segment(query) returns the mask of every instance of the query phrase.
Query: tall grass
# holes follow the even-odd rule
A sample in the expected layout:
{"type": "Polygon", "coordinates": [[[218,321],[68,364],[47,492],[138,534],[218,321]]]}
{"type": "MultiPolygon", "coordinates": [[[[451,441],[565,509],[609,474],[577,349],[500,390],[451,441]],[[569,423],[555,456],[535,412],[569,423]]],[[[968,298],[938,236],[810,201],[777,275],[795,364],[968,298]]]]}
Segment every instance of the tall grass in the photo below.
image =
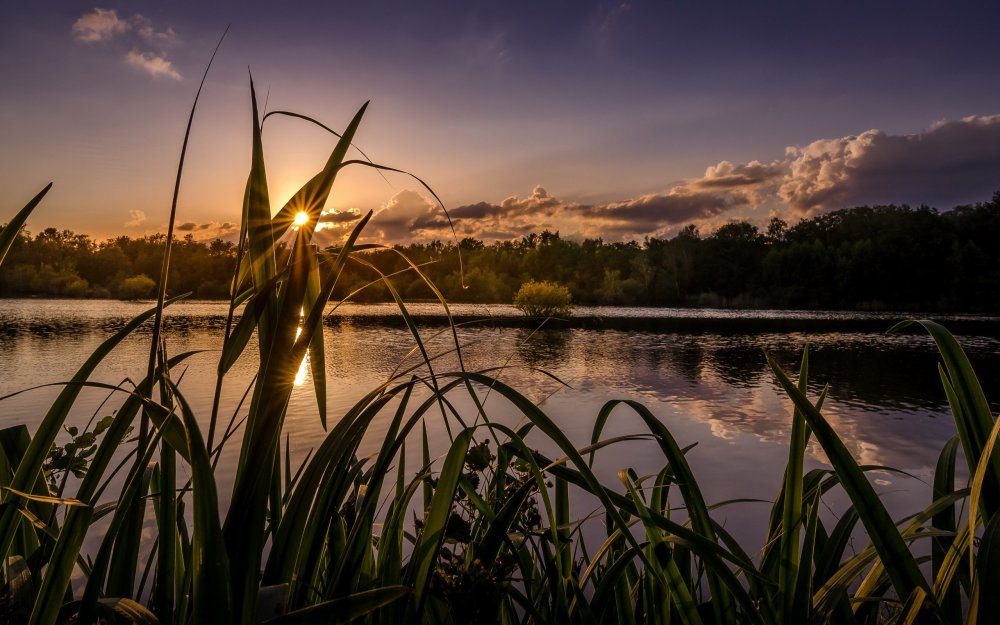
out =
{"type": "MultiPolygon", "coordinates": [[[[797,381],[765,355],[793,407],[787,467],[772,506],[762,552],[748,554],[715,518],[679,443],[654,413],[635,401],[610,402],[595,415],[591,444],[578,449],[543,409],[489,371],[465,371],[453,326],[458,369],[442,372],[388,276],[374,275],[395,298],[423,360],[420,367],[398,372],[342,414],[327,415],[323,314],[345,264],[367,265],[359,239],[372,214],[364,215],[339,247],[320,250],[313,243],[316,224],[340,172],[348,166],[399,171],[349,156],[366,104],[351,118],[321,169],[272,217],[256,94],[251,81],[252,157],[244,198],[239,248],[211,413],[195,415],[174,372],[192,353],[171,354],[159,331],[169,285],[161,278],[159,302],[106,340],[67,383],[33,433],[24,424],[0,432],[0,546],[3,557],[0,621],[36,624],[111,622],[221,624],[362,623],[686,623],[992,623],[1000,621],[995,589],[1000,570],[1000,460],[993,453],[1000,431],[959,342],[934,321],[917,322],[933,337],[941,355],[940,376],[959,434],[943,448],[935,475],[933,500],[914,514],[894,521],[859,465],[822,414],[824,395],[808,397],[808,351],[803,354],[797,381]],[[52,489],[45,460],[84,387],[105,388],[123,395],[123,403],[89,454],[87,471],[75,486],[52,489]],[[300,466],[293,466],[281,436],[296,371],[307,353],[314,366],[318,418],[330,431],[300,466]],[[94,371],[133,331],[150,322],[154,328],[147,376],[126,391],[89,380],[94,371]],[[646,479],[624,469],[617,484],[601,483],[591,467],[603,449],[640,437],[657,442],[663,469],[646,479]],[[222,382],[253,340],[259,357],[245,421],[220,404],[222,382]],[[220,509],[215,467],[224,448],[234,441],[241,445],[228,509],[220,509]],[[586,544],[586,516],[571,506],[579,492],[599,500],[605,531],[601,544],[586,544]],[[604,438],[603,429],[615,411],[632,411],[645,426],[635,437],[604,438]],[[501,398],[527,418],[517,430],[489,419],[485,395],[501,398]],[[426,422],[442,418],[450,437],[444,459],[432,460],[426,422]],[[830,524],[820,513],[831,490],[844,491],[852,504],[830,524]],[[833,467],[804,471],[805,449],[814,437],[833,467]],[[132,456],[119,491],[106,490],[122,447],[132,456]],[[955,487],[959,447],[973,479],[967,487],[955,487]],[[84,552],[85,539],[100,519],[106,527],[95,552],[84,552]],[[368,459],[358,455],[363,436],[379,435],[379,452],[368,459]],[[525,440],[541,436],[561,457],[547,458],[525,440]],[[870,545],[852,554],[847,546],[862,530],[870,545]],[[143,539],[142,522],[152,512],[156,533],[143,539]],[[290,238],[290,254],[279,264],[278,245],[290,238]],[[411,476],[404,468],[415,462],[423,467],[411,476]],[[374,433],[373,421],[388,424],[374,433]]],[[[0,257],[47,190],[47,186],[0,232],[0,257]]]]}

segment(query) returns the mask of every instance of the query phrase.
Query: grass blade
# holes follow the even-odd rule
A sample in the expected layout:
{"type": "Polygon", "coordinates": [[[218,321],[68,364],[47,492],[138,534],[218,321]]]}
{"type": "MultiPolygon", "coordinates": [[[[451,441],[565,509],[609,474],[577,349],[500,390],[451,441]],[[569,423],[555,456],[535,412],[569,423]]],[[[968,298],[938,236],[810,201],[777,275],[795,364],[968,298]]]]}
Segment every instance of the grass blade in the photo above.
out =
{"type": "MultiPolygon", "coordinates": [[[[111,337],[104,341],[90,356],[59,395],[41,422],[10,483],[11,488],[25,492],[30,491],[38,477],[45,459],[72,406],[83,387],[79,383],[85,382],[97,366],[114,348],[137,328],[155,314],[160,307],[155,307],[137,316],[111,337]]],[[[12,507],[7,507],[0,514],[0,555],[5,557],[13,539],[17,523],[16,510],[12,507]]],[[[177,301],[179,297],[168,301],[165,305],[177,301]]]]}
{"type": "Polygon", "coordinates": [[[411,620],[415,621],[416,615],[422,615],[427,598],[427,593],[431,573],[444,537],[445,528],[452,511],[452,500],[463,470],[471,439],[472,429],[464,429],[456,436],[449,450],[438,478],[437,483],[426,517],[422,534],[414,548],[409,579],[414,589],[413,611],[411,620]]]}
{"type": "Polygon", "coordinates": [[[922,588],[929,593],[930,589],[913,556],[872,486],[843,443],[826,420],[788,377],[777,362],[768,355],[767,360],[780,384],[803,415],[837,472],[868,533],[898,595],[908,597],[917,588],[922,588]]]}
{"type": "Polygon", "coordinates": [[[7,253],[20,232],[29,215],[52,187],[51,181],[15,215],[0,231],[0,264],[1,266],[7,253]]]}
{"type": "Polygon", "coordinates": [[[86,534],[93,512],[90,506],[76,507],[76,513],[68,515],[39,589],[29,625],[54,625],[56,621],[77,560],[77,556],[86,534]]]}
{"type": "MultiPolygon", "coordinates": [[[[893,332],[915,323],[921,325],[931,336],[936,344],[947,374],[946,378],[952,390],[946,387],[956,423],[970,471],[974,472],[988,448],[987,443],[995,420],[978,379],[964,351],[951,333],[941,325],[929,320],[903,321],[888,331],[893,332]]],[[[989,462],[985,475],[982,497],[987,515],[991,517],[1000,510],[1000,456],[995,456],[989,462]]]]}
{"type": "Polygon", "coordinates": [[[265,621],[263,625],[338,625],[350,623],[357,620],[410,594],[411,589],[401,586],[389,586],[361,592],[308,607],[265,621]]]}
{"type": "Polygon", "coordinates": [[[187,403],[172,383],[170,383],[180,408],[189,451],[192,481],[192,504],[194,520],[194,528],[191,547],[192,593],[191,611],[193,625],[226,625],[233,622],[233,605],[228,558],[221,528],[216,487],[210,460],[196,420],[187,403]]]}

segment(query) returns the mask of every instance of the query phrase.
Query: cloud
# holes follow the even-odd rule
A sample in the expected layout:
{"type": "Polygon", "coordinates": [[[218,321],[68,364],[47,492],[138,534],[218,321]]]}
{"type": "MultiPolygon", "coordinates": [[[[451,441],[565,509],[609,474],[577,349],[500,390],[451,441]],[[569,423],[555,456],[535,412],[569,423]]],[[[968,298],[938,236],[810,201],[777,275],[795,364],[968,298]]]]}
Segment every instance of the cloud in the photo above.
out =
{"type": "Polygon", "coordinates": [[[318,229],[324,229],[323,224],[342,224],[355,221],[361,217],[361,210],[354,208],[350,208],[340,211],[323,211],[318,220],[318,229]]]}
{"type": "Polygon", "coordinates": [[[202,223],[192,222],[190,221],[179,224],[174,228],[181,233],[190,234],[194,239],[200,241],[226,237],[238,233],[238,225],[231,222],[223,222],[221,223],[213,221],[202,223]]]}
{"type": "Polygon", "coordinates": [[[623,221],[656,224],[670,224],[705,218],[716,215],[727,210],[737,203],[726,198],[735,197],[709,193],[691,194],[673,191],[665,195],[653,194],[596,207],[587,207],[586,212],[592,216],[623,221]]]}
{"type": "Polygon", "coordinates": [[[861,204],[890,203],[959,203],[988,195],[1000,187],[1000,115],[966,117],[958,121],[939,122],[919,133],[907,135],[890,135],[878,130],[870,130],[855,136],[815,141],[804,147],[788,149],[789,173],[779,188],[780,199],[799,212],[808,213],[861,204]]]}
{"type": "MultiPolygon", "coordinates": [[[[366,227],[362,238],[369,241],[373,240],[389,243],[394,243],[413,240],[427,234],[426,230],[435,228],[435,213],[441,211],[435,202],[415,191],[411,190],[401,190],[376,211],[366,227]]],[[[361,217],[362,211],[356,208],[349,208],[335,211],[328,211],[321,214],[317,230],[338,237],[346,237],[356,226],[355,221],[361,217]]]]}
{"type": "Polygon", "coordinates": [[[492,204],[484,202],[468,205],[460,206],[449,211],[449,215],[454,219],[473,218],[506,218],[529,214],[536,215],[552,215],[562,207],[562,202],[550,195],[544,187],[539,185],[534,187],[531,195],[523,199],[516,196],[509,196],[498,204],[492,204]]]}
{"type": "Polygon", "coordinates": [[[114,9],[94,8],[82,14],[72,26],[72,34],[77,41],[85,43],[93,43],[110,40],[118,35],[123,34],[131,29],[131,25],[128,20],[122,20],[114,9]]]}
{"type": "Polygon", "coordinates": [[[667,192],[589,207],[577,207],[577,212],[599,221],[583,231],[608,226],[611,233],[662,234],[663,227],[693,220],[707,226],[717,226],[728,212],[743,208],[740,218],[753,218],[758,208],[765,208],[767,217],[779,215],[802,217],[852,206],[896,203],[929,204],[946,208],[988,197],[1000,187],[1000,115],[966,117],[957,121],[937,122],[919,133],[897,136],[874,130],[835,139],[818,139],[802,147],[787,147],[785,158],[768,162],[754,160],[744,163],[722,161],[707,168],[703,177],[684,180],[672,186],[667,192]]]}
{"type": "Polygon", "coordinates": [[[146,216],[144,212],[140,210],[129,210],[128,212],[130,219],[124,223],[124,227],[135,227],[140,225],[146,221],[146,216]]]}
{"type": "Polygon", "coordinates": [[[434,202],[417,192],[410,190],[404,190],[397,193],[379,210],[375,212],[368,228],[368,235],[377,234],[381,240],[394,242],[412,238],[415,233],[425,229],[428,225],[433,224],[436,214],[440,210],[434,202]]]}
{"type": "Polygon", "coordinates": [[[144,71],[154,77],[164,76],[177,80],[181,80],[181,75],[176,71],[171,62],[161,53],[147,52],[142,52],[135,50],[131,50],[126,56],[126,62],[131,65],[144,71]]]}
{"type": "Polygon", "coordinates": [[[621,201],[599,204],[569,203],[551,195],[543,186],[536,186],[527,197],[510,196],[498,203],[482,202],[460,206],[449,210],[450,222],[442,210],[427,198],[413,191],[403,191],[394,196],[372,219],[368,235],[384,241],[397,242],[436,238],[452,238],[452,226],[458,237],[470,236],[489,240],[518,238],[526,234],[547,229],[558,230],[569,236],[627,238],[655,232],[671,226],[714,216],[748,202],[744,194],[730,193],[719,194],[678,188],[666,194],[652,194],[621,201]]]}
{"type": "MultiPolygon", "coordinates": [[[[650,194],[619,201],[597,204],[568,203],[548,193],[544,187],[536,186],[529,197],[510,196],[497,204],[483,202],[461,206],[449,211],[459,235],[483,238],[508,239],[544,229],[559,230],[571,236],[588,237],[614,237],[641,236],[671,226],[714,216],[749,202],[745,193],[713,193],[679,185],[665,194],[650,194]]],[[[442,216],[422,224],[424,232],[436,229],[450,235],[448,223],[442,216]]]]}
{"type": "Polygon", "coordinates": [[[164,49],[177,45],[180,41],[176,32],[170,27],[158,30],[150,19],[140,14],[135,14],[129,17],[122,17],[113,9],[94,8],[81,15],[73,25],[71,31],[76,41],[86,44],[119,40],[132,48],[124,56],[126,63],[141,70],[154,77],[164,77],[179,80],[181,75],[168,58],[164,49]]]}
{"type": "Polygon", "coordinates": [[[131,20],[136,32],[140,38],[149,43],[163,47],[167,47],[177,45],[180,40],[177,34],[172,28],[168,27],[158,32],[150,19],[140,14],[136,14],[131,20]]]}
{"type": "MultiPolygon", "coordinates": [[[[893,203],[928,204],[946,208],[987,198],[1000,187],[1000,114],[935,123],[923,131],[908,135],[892,135],[875,130],[835,139],[816,140],[804,146],[786,148],[785,158],[768,161],[754,160],[740,163],[724,160],[706,168],[703,175],[670,185],[663,192],[593,204],[564,201],[539,184],[525,197],[511,195],[498,202],[481,201],[450,208],[451,224],[434,202],[414,191],[401,191],[376,212],[366,232],[367,238],[390,243],[452,238],[452,225],[459,238],[468,236],[489,240],[508,240],[549,229],[569,238],[601,237],[612,241],[670,236],[681,226],[693,223],[706,233],[733,219],[748,219],[762,226],[770,217],[801,217],[852,206],[893,203]]],[[[346,235],[360,214],[357,208],[325,214],[320,220],[337,234],[346,235]]]]}

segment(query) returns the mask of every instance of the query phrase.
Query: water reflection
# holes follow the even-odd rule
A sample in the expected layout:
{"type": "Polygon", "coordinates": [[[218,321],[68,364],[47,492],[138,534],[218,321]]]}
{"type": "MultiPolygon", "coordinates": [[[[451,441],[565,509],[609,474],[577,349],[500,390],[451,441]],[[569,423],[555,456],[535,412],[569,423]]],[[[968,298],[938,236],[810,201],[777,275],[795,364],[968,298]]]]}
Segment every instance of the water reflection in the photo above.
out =
{"type": "MultiPolygon", "coordinates": [[[[684,443],[702,441],[700,448],[731,465],[740,459],[760,465],[783,466],[784,451],[774,452],[787,439],[790,407],[765,363],[765,350],[788,370],[795,373],[803,346],[809,342],[811,353],[810,395],[816,397],[825,383],[832,385],[824,413],[861,462],[890,465],[920,473],[932,467],[941,445],[954,431],[936,369],[937,358],[931,339],[917,332],[887,336],[882,334],[895,318],[837,313],[789,314],[789,328],[796,322],[838,324],[836,329],[774,331],[783,321],[777,314],[683,311],[674,319],[658,309],[629,329],[613,309],[592,310],[588,321],[543,326],[502,319],[485,307],[457,307],[456,315],[488,320],[461,326],[456,331],[463,348],[461,364],[455,356],[453,335],[432,312],[439,309],[415,310],[429,353],[442,355],[434,361],[435,372],[504,366],[501,377],[529,397],[545,401],[545,408],[568,431],[587,441],[594,417],[605,400],[626,397],[640,399],[675,430],[684,443]],[[685,331],[671,325],[677,320],[701,324],[685,331]],[[538,368],[550,372],[568,386],[537,373],[538,368]],[[600,325],[593,319],[617,319],[617,324],[600,325]],[[650,318],[660,326],[643,327],[650,318]]],[[[0,300],[0,396],[39,383],[67,380],[95,347],[127,320],[149,307],[148,303],[0,300]]],[[[400,366],[425,371],[408,330],[397,319],[391,306],[345,307],[326,323],[327,394],[331,420],[400,366]]],[[[197,414],[207,414],[213,390],[215,366],[226,316],[226,303],[192,302],[173,305],[165,318],[165,331],[171,351],[210,350],[189,360],[183,387],[197,414]]],[[[956,318],[970,330],[961,337],[989,397],[999,399],[1000,347],[994,318],[956,318]]],[[[299,436],[305,452],[320,435],[309,360],[302,360],[286,423],[294,441],[299,436]]],[[[141,375],[148,348],[148,331],[142,329],[123,343],[98,371],[96,378],[113,383],[141,375]]],[[[25,394],[0,403],[0,427],[23,422],[33,428],[57,391],[25,394]]],[[[257,358],[252,340],[247,352],[233,368],[224,391],[224,405],[235,405],[252,377],[257,358]]],[[[625,450],[608,461],[618,468],[643,464],[641,455],[625,450]]],[[[612,430],[622,433],[639,424],[628,416],[617,417],[612,430]]],[[[80,414],[92,409],[100,399],[85,392],[81,395],[80,414]]],[[[815,444],[809,451],[817,462],[823,458],[815,444]]]]}
{"type": "Polygon", "coordinates": [[[570,346],[573,336],[572,330],[564,327],[543,327],[539,329],[518,328],[513,330],[514,334],[514,340],[517,344],[516,355],[523,363],[530,366],[545,369],[552,368],[567,359],[570,346]]]}

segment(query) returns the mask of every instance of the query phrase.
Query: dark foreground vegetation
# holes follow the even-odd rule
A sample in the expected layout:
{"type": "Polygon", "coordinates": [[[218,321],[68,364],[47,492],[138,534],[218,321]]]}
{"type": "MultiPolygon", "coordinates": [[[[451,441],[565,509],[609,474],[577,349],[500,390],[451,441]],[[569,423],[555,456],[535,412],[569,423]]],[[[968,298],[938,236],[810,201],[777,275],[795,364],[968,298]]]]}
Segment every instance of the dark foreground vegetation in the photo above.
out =
{"type": "MultiPolygon", "coordinates": [[[[568,286],[575,303],[633,306],[684,306],[969,311],[1000,311],[1000,191],[990,201],[942,212],[926,207],[886,206],[850,208],[803,220],[790,226],[776,217],[763,232],[748,222],[733,222],[704,237],[691,225],[671,239],[648,239],[641,243],[609,243],[596,238],[573,242],[547,231],[517,240],[489,244],[470,238],[460,241],[469,289],[462,288],[456,245],[436,242],[395,247],[408,259],[423,266],[422,270],[452,302],[510,303],[521,285],[530,280],[546,280],[568,286]]],[[[84,235],[49,228],[33,236],[23,230],[15,240],[4,268],[0,269],[0,296],[32,296],[150,298],[155,291],[166,236],[121,237],[97,243],[84,235]]],[[[171,292],[189,292],[200,298],[226,298],[238,246],[225,241],[197,242],[189,237],[174,244],[169,281],[171,292]]],[[[339,300],[379,276],[372,269],[350,263],[332,295],[339,300]]],[[[432,299],[434,295],[420,276],[410,271],[395,278],[396,288],[407,298],[432,299]]],[[[387,275],[406,268],[406,260],[394,251],[370,251],[367,260],[387,275]]],[[[392,301],[389,291],[378,283],[353,296],[356,302],[392,301]]]]}
{"type": "MultiPolygon", "coordinates": [[[[940,377],[959,433],[943,446],[926,508],[893,520],[860,467],[822,414],[825,391],[809,394],[807,351],[795,382],[772,358],[766,361],[793,406],[786,468],[770,510],[763,551],[748,553],[715,519],[715,502],[706,502],[685,458],[686,448],[652,412],[634,401],[610,402],[594,415],[591,442],[577,448],[540,407],[496,377],[503,372],[464,370],[456,337],[449,361],[427,351],[393,278],[378,281],[397,303],[424,361],[417,369],[396,372],[343,414],[326,414],[326,385],[339,374],[325,367],[323,311],[349,262],[375,271],[358,238],[371,215],[364,216],[342,248],[319,251],[310,244],[314,226],[341,168],[373,165],[346,158],[365,108],[354,116],[323,169],[271,218],[256,98],[252,97],[253,157],[229,293],[231,309],[246,303],[241,319],[227,325],[219,352],[217,388],[250,341],[257,341],[256,370],[245,406],[222,406],[218,391],[211,408],[197,414],[184,396],[183,363],[192,353],[173,353],[161,334],[166,284],[161,277],[156,304],[108,338],[66,383],[41,421],[0,431],[0,557],[0,622],[40,625],[138,622],[193,625],[337,623],[556,624],[994,623],[1000,620],[1000,458],[992,454],[1000,432],[969,363],[954,337],[934,322],[919,322],[933,336],[941,355],[940,377]],[[616,483],[601,483],[591,468],[606,446],[635,443],[631,437],[606,438],[603,426],[620,411],[632,412],[643,425],[637,436],[655,442],[664,464],[654,476],[623,469],[616,483]],[[290,463],[283,424],[296,370],[307,354],[313,371],[319,419],[330,432],[299,467],[290,463]],[[95,368],[143,323],[151,327],[149,362],[135,363],[135,381],[115,386],[88,381],[95,368]],[[82,391],[96,388],[115,396],[118,409],[62,434],[82,391]],[[241,446],[228,507],[221,506],[216,464],[225,445],[241,446]],[[493,421],[483,401],[487,393],[524,415],[516,430],[493,421]],[[425,423],[442,419],[449,436],[442,457],[432,456],[425,423]],[[812,438],[822,446],[833,467],[804,472],[805,449],[812,438]],[[831,490],[845,491],[851,504],[831,519],[826,510],[831,490]],[[378,454],[362,458],[357,453],[365,433],[381,441],[378,454]],[[525,442],[528,435],[558,452],[550,459],[525,442]],[[970,483],[957,485],[958,462],[966,463],[970,483]],[[600,539],[588,545],[583,527],[597,525],[600,539]],[[571,504],[582,493],[594,501],[582,509],[571,504]]],[[[0,232],[0,263],[11,244],[44,190],[0,232]]],[[[168,237],[159,276],[172,276],[172,242],[168,237]]],[[[530,250],[561,249],[554,237],[530,250]]]]}

